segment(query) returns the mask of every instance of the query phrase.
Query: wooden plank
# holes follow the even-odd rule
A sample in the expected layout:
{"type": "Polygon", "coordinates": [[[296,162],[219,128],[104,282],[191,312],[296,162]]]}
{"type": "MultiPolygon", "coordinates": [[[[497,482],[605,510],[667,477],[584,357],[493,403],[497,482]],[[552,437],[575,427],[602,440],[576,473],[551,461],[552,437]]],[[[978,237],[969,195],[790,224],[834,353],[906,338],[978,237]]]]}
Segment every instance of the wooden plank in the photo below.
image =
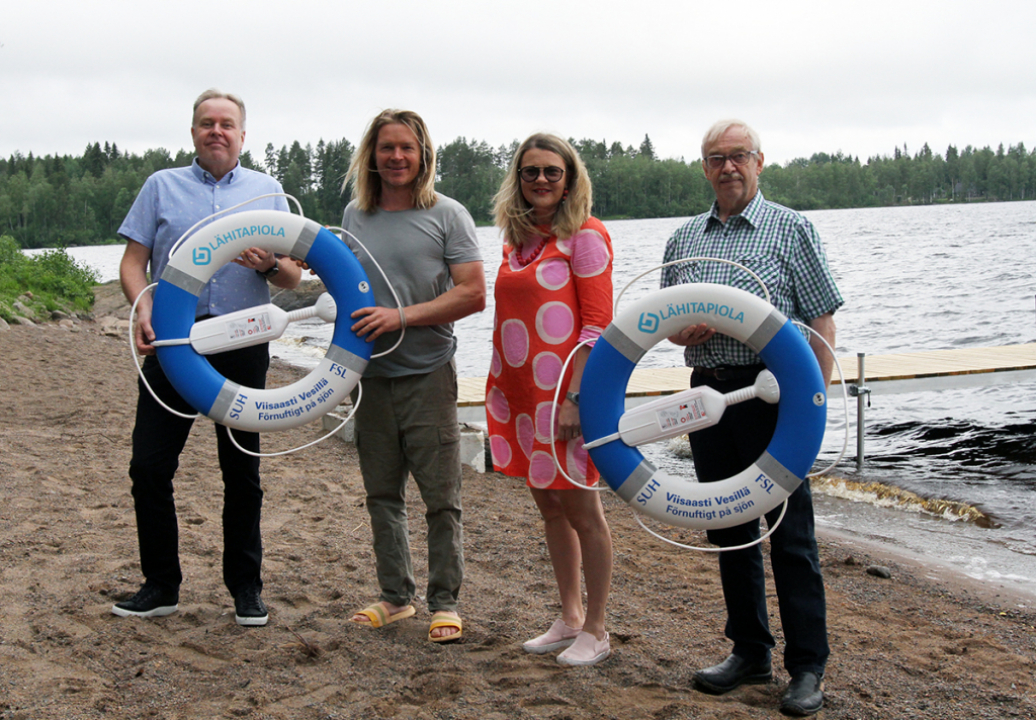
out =
{"type": "MultiPolygon", "coordinates": [[[[887,382],[939,377],[949,377],[1036,369],[1036,343],[994,347],[953,349],[881,355],[866,355],[865,360],[865,378],[867,382],[887,382]]],[[[627,397],[646,397],[675,393],[689,387],[690,367],[635,369],[627,387],[627,397]]],[[[484,403],[486,377],[458,378],[459,407],[481,407],[484,403]]],[[[857,384],[858,366],[856,356],[839,357],[848,384],[857,384]]],[[[836,371],[833,384],[841,382],[836,371]]]]}

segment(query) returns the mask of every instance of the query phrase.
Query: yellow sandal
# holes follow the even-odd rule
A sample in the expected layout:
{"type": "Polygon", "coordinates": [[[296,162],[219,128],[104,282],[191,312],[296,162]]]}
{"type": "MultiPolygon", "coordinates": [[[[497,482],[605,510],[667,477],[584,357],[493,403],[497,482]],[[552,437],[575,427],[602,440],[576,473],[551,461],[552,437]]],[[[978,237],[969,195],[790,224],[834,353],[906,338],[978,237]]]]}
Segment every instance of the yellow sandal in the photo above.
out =
{"type": "Polygon", "coordinates": [[[451,642],[462,638],[463,626],[460,617],[452,613],[443,611],[433,613],[428,636],[429,641],[437,643],[451,642]],[[452,627],[457,629],[456,633],[436,637],[432,635],[432,631],[441,627],[452,627]]]}
{"type": "Polygon", "coordinates": [[[382,602],[378,602],[358,611],[354,615],[362,615],[368,618],[370,622],[366,622],[350,618],[350,621],[362,625],[369,625],[374,628],[379,628],[397,621],[413,616],[416,612],[415,608],[410,604],[402,610],[394,614],[389,614],[382,602]]]}

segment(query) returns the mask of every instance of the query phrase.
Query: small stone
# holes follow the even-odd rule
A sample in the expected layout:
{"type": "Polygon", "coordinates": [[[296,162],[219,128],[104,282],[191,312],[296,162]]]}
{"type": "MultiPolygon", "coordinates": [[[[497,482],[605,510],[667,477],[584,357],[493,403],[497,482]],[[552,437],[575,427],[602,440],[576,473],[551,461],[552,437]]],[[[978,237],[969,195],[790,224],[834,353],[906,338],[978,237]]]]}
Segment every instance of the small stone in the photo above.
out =
{"type": "Polygon", "coordinates": [[[891,572],[889,568],[884,566],[874,565],[867,567],[866,572],[871,575],[885,579],[891,578],[891,572]]]}

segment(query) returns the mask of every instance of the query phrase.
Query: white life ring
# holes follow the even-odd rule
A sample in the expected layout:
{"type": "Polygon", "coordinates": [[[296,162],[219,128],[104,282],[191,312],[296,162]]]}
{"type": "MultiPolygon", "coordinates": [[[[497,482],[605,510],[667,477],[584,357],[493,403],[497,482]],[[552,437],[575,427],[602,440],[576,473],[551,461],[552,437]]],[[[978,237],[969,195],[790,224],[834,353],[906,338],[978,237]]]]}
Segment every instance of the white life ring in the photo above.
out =
{"type": "Polygon", "coordinates": [[[776,309],[755,295],[722,284],[690,284],[668,287],[635,303],[615,318],[595,344],[586,364],[581,382],[580,419],[586,443],[613,435],[617,438],[588,451],[607,484],[632,507],[657,520],[673,526],[702,529],[728,528],[755,519],[777,507],[797,488],[811,468],[822,444],[826,421],[826,390],[816,358],[798,328],[776,309]],[[757,353],[776,378],[780,388],[777,426],[768,447],[756,462],[738,474],[716,482],[694,483],[658,470],[636,449],[617,439],[619,419],[623,413],[626,387],[636,363],[654,344],[688,326],[703,323],[744,343],[757,353]]]}
{"type": "Polygon", "coordinates": [[[338,307],[334,331],[326,356],[305,378],[281,388],[265,389],[244,387],[225,378],[189,344],[157,346],[158,361],[174,388],[195,410],[228,427],[255,432],[282,430],[306,424],[335,409],[358,383],[370,358],[373,346],[351,332],[351,309],[375,305],[367,275],[351,250],[338,238],[316,222],[291,213],[268,210],[254,210],[227,215],[198,230],[177,249],[166,266],[154,294],[152,324],[158,341],[189,338],[199,295],[216,271],[253,246],[304,260],[320,276],[338,307]]]}

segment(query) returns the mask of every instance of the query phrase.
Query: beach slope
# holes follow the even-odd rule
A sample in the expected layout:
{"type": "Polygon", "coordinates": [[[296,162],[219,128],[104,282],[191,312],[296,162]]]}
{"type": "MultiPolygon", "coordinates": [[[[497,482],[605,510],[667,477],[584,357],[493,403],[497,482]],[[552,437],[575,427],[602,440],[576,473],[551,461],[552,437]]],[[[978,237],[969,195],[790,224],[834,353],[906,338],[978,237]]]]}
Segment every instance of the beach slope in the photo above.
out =
{"type": "MultiPolygon", "coordinates": [[[[296,454],[264,460],[264,596],[272,611],[265,628],[239,628],[221,578],[221,490],[211,421],[197,421],[176,481],[184,577],[178,614],[153,620],[114,617],[110,605],[135,590],[141,580],[127,468],[137,389],[126,341],[100,333],[102,322],[81,321],[72,331],[53,324],[10,328],[0,339],[0,718],[267,718],[588,719],[690,718],[736,720],[780,717],[776,709],[788,679],[775,652],[775,682],[714,697],[696,692],[689,683],[694,669],[720,661],[730,649],[722,634],[724,613],[715,557],[667,547],[642,532],[621,500],[604,495],[615,542],[615,577],[608,619],[614,656],[596,668],[562,669],[550,657],[522,653],[519,643],[543,631],[560,612],[539,520],[522,483],[465,468],[466,581],[462,593],[464,639],[449,646],[426,641],[429,612],[420,601],[417,616],[377,631],[347,623],[350,613],[377,597],[363,493],[354,448],[335,439],[296,454]]],[[[916,564],[869,556],[840,538],[824,537],[820,549],[828,593],[831,658],[826,679],[826,706],[819,717],[843,720],[906,718],[1036,718],[1036,615],[998,598],[977,594],[969,586],[931,582],[916,564]],[[867,574],[875,562],[890,568],[890,579],[867,574]]],[[[413,491],[410,509],[415,564],[422,588],[426,564],[422,503],[413,491]]],[[[264,437],[264,451],[290,448],[320,436],[320,427],[308,426],[264,437]]],[[[299,371],[275,361],[270,384],[287,384],[299,371]]],[[[701,545],[700,532],[673,532],[673,538],[701,545]]],[[[100,304],[94,316],[125,311],[100,304]]],[[[775,600],[770,619],[781,645],[775,600]]]]}

